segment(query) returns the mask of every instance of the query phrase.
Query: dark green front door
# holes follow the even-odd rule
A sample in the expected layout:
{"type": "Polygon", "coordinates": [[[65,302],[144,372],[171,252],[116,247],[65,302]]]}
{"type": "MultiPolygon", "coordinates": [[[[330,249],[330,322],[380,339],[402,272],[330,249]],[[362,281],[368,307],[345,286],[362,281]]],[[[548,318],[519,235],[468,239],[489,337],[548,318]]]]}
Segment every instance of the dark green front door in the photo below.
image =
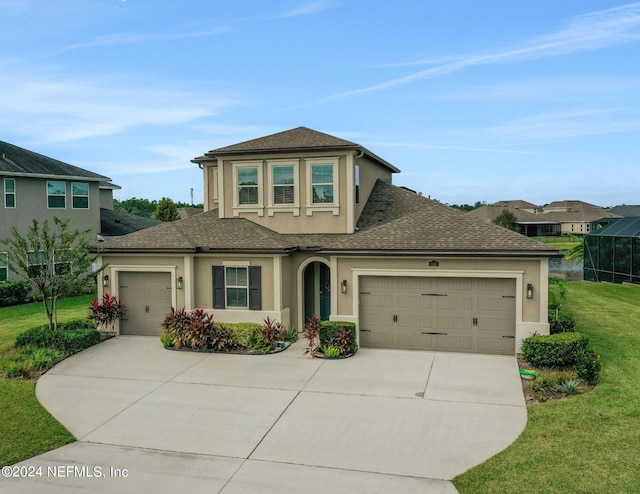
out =
{"type": "Polygon", "coordinates": [[[304,297],[305,321],[313,314],[318,315],[321,320],[328,320],[331,313],[330,270],[328,266],[321,262],[312,262],[305,268],[304,275],[304,297]]]}

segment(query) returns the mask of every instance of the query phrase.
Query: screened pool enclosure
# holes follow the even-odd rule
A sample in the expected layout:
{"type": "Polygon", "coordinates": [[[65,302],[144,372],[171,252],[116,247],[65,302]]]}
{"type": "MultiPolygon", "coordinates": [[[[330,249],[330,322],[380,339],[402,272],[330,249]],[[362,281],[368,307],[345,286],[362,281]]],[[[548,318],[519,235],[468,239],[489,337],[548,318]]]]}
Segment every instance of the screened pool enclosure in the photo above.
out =
{"type": "Polygon", "coordinates": [[[584,239],[584,279],[590,281],[598,281],[618,283],[626,282],[640,284],[640,217],[628,217],[621,219],[606,227],[586,235],[584,239]]]}

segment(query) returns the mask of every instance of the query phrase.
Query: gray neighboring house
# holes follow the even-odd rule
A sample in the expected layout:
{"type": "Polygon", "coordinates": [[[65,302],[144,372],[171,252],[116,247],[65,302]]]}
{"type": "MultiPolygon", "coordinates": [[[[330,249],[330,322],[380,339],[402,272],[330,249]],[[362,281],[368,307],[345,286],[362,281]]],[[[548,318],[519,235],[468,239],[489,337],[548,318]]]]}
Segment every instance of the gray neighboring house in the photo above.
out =
{"type": "Polygon", "coordinates": [[[127,316],[119,321],[119,334],[160,335],[160,323],[172,306],[208,310],[221,322],[262,322],[267,316],[302,331],[306,319],[313,313],[324,319],[355,322],[359,346],[370,347],[514,354],[530,333],[548,334],[547,309],[548,259],[563,256],[559,251],[522,235],[476,219],[391,183],[397,168],[359,144],[303,127],[290,130],[213,150],[192,160],[203,172],[204,212],[184,219],[160,225],[105,242],[102,260],[109,265],[98,291],[118,296],[127,308],[127,316]]]}
{"type": "MultiPolygon", "coordinates": [[[[55,217],[70,218],[71,229],[85,230],[90,228],[95,238],[120,236],[151,226],[158,225],[159,221],[139,217],[122,212],[113,211],[113,191],[122,188],[112,183],[110,178],[8,143],[0,141],[0,185],[2,189],[2,201],[0,205],[0,239],[9,236],[14,226],[24,235],[34,219],[40,221],[51,220],[55,217]]],[[[0,244],[0,282],[12,278],[8,265],[6,247],[0,244]]]]}

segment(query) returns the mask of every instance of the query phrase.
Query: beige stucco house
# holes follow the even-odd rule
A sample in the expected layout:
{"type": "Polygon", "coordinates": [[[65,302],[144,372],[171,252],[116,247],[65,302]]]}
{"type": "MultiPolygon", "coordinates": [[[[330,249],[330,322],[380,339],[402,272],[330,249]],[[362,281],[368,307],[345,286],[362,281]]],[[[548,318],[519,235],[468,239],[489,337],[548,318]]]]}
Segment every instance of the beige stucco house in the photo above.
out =
{"type": "Polygon", "coordinates": [[[325,319],[356,322],[360,346],[514,354],[522,339],[534,332],[548,333],[547,314],[548,259],[561,253],[524,236],[471,217],[391,183],[398,169],[361,145],[303,127],[213,150],[192,160],[204,171],[205,211],[193,217],[154,227],[107,242],[101,260],[108,264],[100,290],[119,296],[129,312],[118,328],[122,334],[160,334],[160,322],[171,306],[211,310],[217,322],[260,321],[269,316],[301,330],[307,317],[314,313],[325,319]]]}

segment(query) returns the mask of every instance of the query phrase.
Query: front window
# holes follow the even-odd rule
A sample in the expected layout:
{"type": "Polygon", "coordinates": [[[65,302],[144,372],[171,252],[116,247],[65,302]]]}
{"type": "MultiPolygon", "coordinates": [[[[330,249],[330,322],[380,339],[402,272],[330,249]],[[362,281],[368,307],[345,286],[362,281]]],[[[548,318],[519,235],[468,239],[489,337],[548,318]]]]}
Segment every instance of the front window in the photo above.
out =
{"type": "Polygon", "coordinates": [[[48,208],[66,208],[66,183],[63,181],[47,181],[47,194],[48,208]]]}
{"type": "Polygon", "coordinates": [[[314,204],[333,203],[334,201],[333,176],[333,164],[317,164],[311,166],[312,201],[314,204]]]}
{"type": "Polygon", "coordinates": [[[225,267],[225,277],[226,307],[248,308],[248,269],[245,267],[225,267]]]}
{"type": "Polygon", "coordinates": [[[45,252],[41,251],[36,252],[28,252],[28,274],[30,278],[40,277],[46,269],[47,262],[45,252]]]}
{"type": "Polygon", "coordinates": [[[259,185],[258,176],[258,167],[238,167],[237,170],[238,198],[238,205],[258,205],[258,189],[259,185]]]}
{"type": "Polygon", "coordinates": [[[89,183],[72,183],[72,197],[73,209],[89,209],[89,183]]]}
{"type": "Polygon", "coordinates": [[[6,281],[8,278],[8,257],[7,253],[0,253],[0,282],[6,281]]]}
{"type": "Polygon", "coordinates": [[[288,165],[286,166],[275,166],[272,168],[273,172],[273,201],[275,205],[288,204],[294,204],[294,167],[288,165]]]}
{"type": "Polygon", "coordinates": [[[11,178],[5,178],[4,181],[4,188],[5,208],[16,208],[15,187],[15,179],[11,178]]]}

